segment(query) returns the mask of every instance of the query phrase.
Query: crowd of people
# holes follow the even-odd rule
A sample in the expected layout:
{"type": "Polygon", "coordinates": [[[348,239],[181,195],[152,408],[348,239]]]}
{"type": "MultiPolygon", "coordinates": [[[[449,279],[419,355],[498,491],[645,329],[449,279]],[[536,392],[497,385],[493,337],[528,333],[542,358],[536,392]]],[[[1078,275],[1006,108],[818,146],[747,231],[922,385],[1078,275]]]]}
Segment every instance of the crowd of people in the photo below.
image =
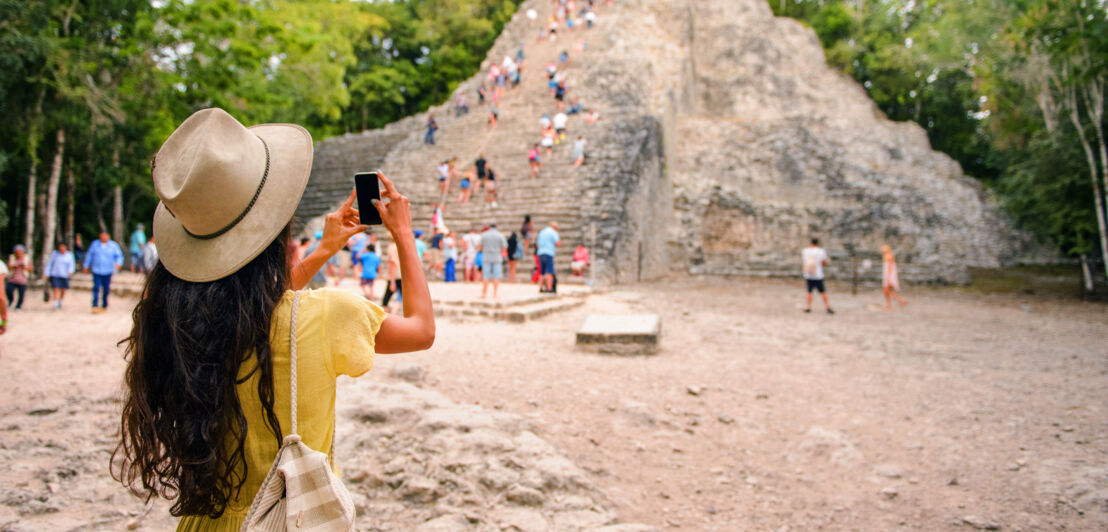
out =
{"type": "MultiPolygon", "coordinates": [[[[514,283],[519,281],[520,262],[529,254],[533,259],[532,283],[540,286],[540,292],[556,292],[554,257],[561,240],[556,220],[536,234],[530,214],[525,216],[518,230],[511,231],[505,236],[494,221],[480,228],[471,228],[460,236],[443,223],[436,207],[429,235],[420,230],[414,230],[416,251],[426,276],[449,283],[482,283],[482,298],[490,297],[489,286],[494,299],[499,297],[499,288],[502,281],[514,283]]],[[[383,246],[371,229],[351,237],[343,248],[344,254],[337,254],[307,283],[310,288],[322,288],[329,284],[340,285],[348,273],[358,280],[363,295],[368,299],[376,298],[374,283],[380,279],[386,283],[381,306],[394,312],[402,303],[402,282],[395,248],[391,245],[383,246]]],[[[302,260],[319,246],[323,237],[322,231],[317,231],[313,237],[289,243],[295,261],[302,260]]],[[[589,250],[581,243],[573,253],[572,276],[583,276],[590,265],[589,250]]]]}
{"type": "MultiPolygon", "coordinates": [[[[563,143],[572,144],[570,160],[574,169],[585,164],[587,139],[580,133],[570,142],[567,138],[571,115],[583,115],[586,123],[593,123],[599,118],[596,109],[585,109],[579,96],[574,96],[567,107],[570,54],[569,50],[562,50],[556,59],[544,68],[554,109],[543,113],[540,119],[540,141],[527,153],[531,178],[538,178],[542,165],[540,145],[546,150],[546,156],[553,155],[554,147],[563,143]]],[[[494,208],[498,206],[497,172],[484,155],[480,153],[469,167],[460,170],[457,156],[441,161],[435,166],[434,176],[439,185],[440,208],[444,207],[456,183],[458,188],[456,202],[461,204],[470,203],[475,193],[485,192],[485,203],[494,208]]],[[[483,79],[476,89],[477,105],[488,107],[488,125],[495,128],[500,118],[500,103],[506,92],[519,87],[527,63],[524,45],[520,44],[513,55],[505,55],[501,62],[489,65],[483,79]]],[[[557,40],[558,31],[573,32],[580,28],[591,29],[596,22],[595,1],[584,2],[580,9],[574,0],[554,0],[554,14],[537,35],[538,40],[557,40]]],[[[470,113],[469,97],[464,90],[459,90],[453,97],[455,118],[470,113]]],[[[424,137],[425,144],[434,145],[436,133],[440,126],[434,115],[429,114],[424,137]]],[[[580,38],[573,47],[575,54],[584,53],[587,48],[586,39],[580,38]]],[[[527,15],[534,20],[538,16],[531,12],[527,15]]]]}

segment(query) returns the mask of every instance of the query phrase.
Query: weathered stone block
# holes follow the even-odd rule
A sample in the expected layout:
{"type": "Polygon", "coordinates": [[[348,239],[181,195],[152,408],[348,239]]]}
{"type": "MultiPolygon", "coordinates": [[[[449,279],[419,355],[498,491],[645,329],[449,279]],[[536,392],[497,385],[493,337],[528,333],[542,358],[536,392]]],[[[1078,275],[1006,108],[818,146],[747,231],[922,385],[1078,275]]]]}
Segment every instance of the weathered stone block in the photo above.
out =
{"type": "Polygon", "coordinates": [[[660,343],[661,325],[660,315],[651,314],[611,315],[589,314],[584,320],[576,335],[577,346],[583,349],[608,354],[629,355],[642,354],[652,354],[656,352],[660,343]]]}

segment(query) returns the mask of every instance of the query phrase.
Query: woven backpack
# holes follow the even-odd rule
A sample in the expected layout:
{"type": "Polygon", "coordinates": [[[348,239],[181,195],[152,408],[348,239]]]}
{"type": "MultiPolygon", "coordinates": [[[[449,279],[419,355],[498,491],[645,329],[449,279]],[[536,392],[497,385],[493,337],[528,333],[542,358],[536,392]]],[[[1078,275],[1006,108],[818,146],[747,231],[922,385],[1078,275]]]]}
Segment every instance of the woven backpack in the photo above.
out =
{"type": "Polygon", "coordinates": [[[300,291],[294,295],[291,313],[290,340],[290,387],[291,433],[285,437],[270,470],[251,504],[241,529],[246,532],[311,531],[315,532],[354,531],[355,511],[352,499],[347,489],[334,472],[328,454],[313,450],[303,443],[297,432],[297,371],[296,318],[300,291]]]}

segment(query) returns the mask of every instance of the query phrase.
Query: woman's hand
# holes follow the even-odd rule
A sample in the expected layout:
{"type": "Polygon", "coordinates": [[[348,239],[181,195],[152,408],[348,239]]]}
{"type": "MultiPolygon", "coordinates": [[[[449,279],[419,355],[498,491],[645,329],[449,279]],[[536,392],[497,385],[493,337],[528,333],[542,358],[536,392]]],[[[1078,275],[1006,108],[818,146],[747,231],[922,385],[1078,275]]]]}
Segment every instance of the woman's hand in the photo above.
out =
{"type": "Polygon", "coordinates": [[[320,247],[328,252],[328,256],[332,256],[343,248],[350,238],[357,234],[366,230],[367,226],[360,223],[358,210],[353,208],[353,203],[356,198],[356,188],[339,208],[325,216],[324,227],[320,247]]]}
{"type": "Polygon", "coordinates": [[[323,235],[319,245],[314,251],[297,262],[291,271],[290,285],[293,290],[299,290],[307,286],[310,280],[327,261],[339,251],[352,236],[365,230],[367,226],[360,224],[358,210],[352,207],[357,192],[352,191],[351,195],[336,211],[329,213],[325,216],[323,235]]]}
{"type": "Polygon", "coordinates": [[[386,189],[383,197],[389,200],[387,204],[380,200],[374,200],[373,205],[378,211],[385,227],[393,237],[394,241],[404,238],[412,238],[410,204],[408,198],[399,193],[392,182],[382,173],[378,171],[379,179],[386,189]]]}

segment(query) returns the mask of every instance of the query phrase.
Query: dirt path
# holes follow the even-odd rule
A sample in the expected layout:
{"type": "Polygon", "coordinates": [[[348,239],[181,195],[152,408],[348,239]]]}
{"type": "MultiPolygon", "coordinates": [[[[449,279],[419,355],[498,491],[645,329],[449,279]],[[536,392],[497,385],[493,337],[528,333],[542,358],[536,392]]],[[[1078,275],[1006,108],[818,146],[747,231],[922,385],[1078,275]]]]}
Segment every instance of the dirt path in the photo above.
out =
{"type": "MultiPolygon", "coordinates": [[[[381,356],[367,379],[383,379],[395,365],[417,361],[426,370],[425,386],[455,400],[530,417],[542,436],[590,474],[624,520],[684,530],[962,528],[999,526],[1006,530],[1108,528],[1108,348],[1108,307],[1081,303],[980,296],[951,289],[909,289],[909,308],[887,314],[866,309],[880,298],[874,290],[854,299],[831,286],[837,315],[801,314],[796,283],[754,280],[682,279],[625,288],[592,297],[586,307],[519,326],[479,320],[441,320],[435,348],[417,355],[381,356]],[[572,335],[585,312],[649,311],[663,314],[662,352],[649,358],[618,358],[575,352],[572,335]]],[[[106,315],[87,315],[86,293],[77,292],[60,315],[35,302],[14,315],[11,331],[0,339],[0,369],[8,378],[0,396],[0,528],[14,530],[122,529],[143,507],[105,476],[115,426],[121,357],[114,343],[128,332],[131,301],[118,299],[106,315]]],[[[134,525],[160,531],[173,526],[161,504],[134,525]]]]}

